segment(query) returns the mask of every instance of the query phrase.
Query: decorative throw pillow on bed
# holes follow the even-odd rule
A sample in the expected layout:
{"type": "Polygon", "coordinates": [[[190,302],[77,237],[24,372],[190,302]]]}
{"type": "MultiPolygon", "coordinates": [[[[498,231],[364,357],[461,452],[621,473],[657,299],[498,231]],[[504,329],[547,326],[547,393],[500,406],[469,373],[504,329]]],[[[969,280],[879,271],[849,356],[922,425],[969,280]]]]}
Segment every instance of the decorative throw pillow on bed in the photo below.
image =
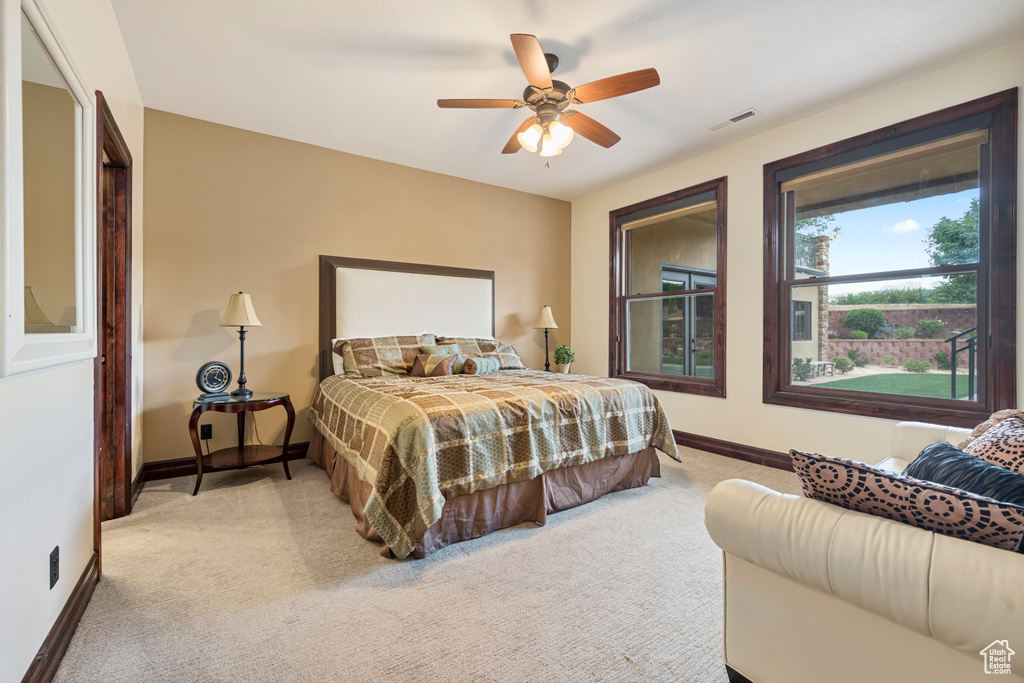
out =
{"type": "Polygon", "coordinates": [[[853,510],[886,518],[938,533],[1012,551],[1020,550],[1024,541],[1024,507],[1001,502],[942,485],[888,472],[864,463],[794,450],[791,454],[794,467],[800,478],[805,496],[853,510]]]}
{"type": "Polygon", "coordinates": [[[913,462],[903,471],[903,475],[944,485],[1003,502],[1024,506],[1024,474],[993,464],[961,450],[946,442],[939,442],[925,447],[913,462]]]}
{"type": "Polygon", "coordinates": [[[347,377],[356,378],[360,376],[349,340],[345,339],[335,339],[333,342],[332,356],[334,372],[337,375],[345,374],[347,377]]]}
{"type": "Polygon", "coordinates": [[[405,336],[366,338],[356,338],[346,340],[351,349],[356,369],[360,377],[391,377],[408,375],[416,356],[420,353],[420,346],[435,343],[435,335],[411,335],[405,336]]]}
{"type": "Polygon", "coordinates": [[[978,426],[967,440],[959,445],[962,450],[989,462],[1019,472],[1024,472],[1024,425],[1023,412],[1014,410],[996,412],[988,421],[978,426]]]}
{"type": "Polygon", "coordinates": [[[435,355],[421,354],[416,356],[412,367],[408,375],[414,377],[434,377],[454,374],[452,371],[454,365],[458,358],[458,355],[435,355]]]}
{"type": "Polygon", "coordinates": [[[465,360],[463,368],[464,374],[475,375],[481,375],[501,370],[501,361],[495,357],[470,357],[465,360]]]}
{"type": "Polygon", "coordinates": [[[525,369],[519,355],[511,345],[489,338],[461,338],[439,337],[438,344],[457,344],[460,353],[464,358],[473,357],[497,357],[501,364],[501,369],[525,369]]]}
{"type": "Polygon", "coordinates": [[[463,359],[460,353],[459,347],[455,344],[433,344],[429,345],[422,345],[419,350],[421,354],[447,356],[452,355],[456,355],[451,374],[461,374],[463,371],[463,359]]]}

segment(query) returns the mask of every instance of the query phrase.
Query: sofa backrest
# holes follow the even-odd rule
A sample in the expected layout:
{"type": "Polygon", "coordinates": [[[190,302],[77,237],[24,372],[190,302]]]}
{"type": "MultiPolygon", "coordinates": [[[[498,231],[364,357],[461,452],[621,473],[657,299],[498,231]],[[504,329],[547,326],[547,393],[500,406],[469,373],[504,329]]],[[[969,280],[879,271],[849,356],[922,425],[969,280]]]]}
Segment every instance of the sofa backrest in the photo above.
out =
{"type": "Polygon", "coordinates": [[[894,426],[891,439],[890,457],[910,462],[915,458],[925,446],[942,441],[946,441],[956,446],[967,438],[973,430],[920,422],[900,422],[894,426]]]}

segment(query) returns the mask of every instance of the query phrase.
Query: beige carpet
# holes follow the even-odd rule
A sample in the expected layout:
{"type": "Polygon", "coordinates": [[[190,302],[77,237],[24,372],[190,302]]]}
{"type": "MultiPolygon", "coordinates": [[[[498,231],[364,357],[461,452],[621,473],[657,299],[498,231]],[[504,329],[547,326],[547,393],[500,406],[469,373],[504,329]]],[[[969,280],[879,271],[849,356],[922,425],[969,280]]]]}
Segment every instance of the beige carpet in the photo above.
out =
{"type": "Polygon", "coordinates": [[[590,504],[550,516],[547,526],[526,524],[443,549],[423,560],[397,561],[380,558],[377,546],[357,536],[349,508],[330,494],[324,470],[307,461],[293,463],[290,482],[279,465],[208,475],[197,498],[190,495],[193,477],[147,483],[131,516],[103,524],[103,575],[55,679],[74,682],[203,681],[726,681],[721,658],[721,559],[703,526],[703,506],[709,489],[721,479],[740,477],[793,493],[798,489],[796,475],[683,448],[684,465],[662,456],[662,477],[644,488],[612,494],[590,504]]]}

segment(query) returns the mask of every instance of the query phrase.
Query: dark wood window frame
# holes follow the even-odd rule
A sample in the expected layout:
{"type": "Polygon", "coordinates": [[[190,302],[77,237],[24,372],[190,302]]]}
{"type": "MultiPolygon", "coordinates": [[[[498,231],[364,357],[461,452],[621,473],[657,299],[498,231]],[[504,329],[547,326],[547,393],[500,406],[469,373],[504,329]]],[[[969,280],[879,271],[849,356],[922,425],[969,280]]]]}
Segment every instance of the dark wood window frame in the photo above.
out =
{"type": "Polygon", "coordinates": [[[1017,89],[1014,88],[764,165],[764,320],[763,403],[892,419],[925,421],[971,428],[997,410],[1016,407],[1016,266],[1017,110],[1017,89]],[[780,214],[780,172],[979,115],[990,115],[990,173],[980,191],[987,194],[988,243],[979,272],[979,309],[986,310],[988,371],[977,402],[971,402],[790,385],[788,373],[791,362],[789,342],[790,323],[785,284],[784,222],[780,214]]]}
{"type": "MultiPolygon", "coordinates": [[[[609,321],[609,377],[628,379],[642,383],[653,389],[725,398],[726,336],[726,253],[727,177],[722,177],[710,181],[614,210],[609,213],[610,229],[610,298],[609,321]],[[624,268],[627,255],[623,253],[621,224],[626,217],[713,191],[716,193],[716,286],[699,292],[714,291],[714,348],[713,378],[706,378],[625,371],[626,316],[625,308],[630,297],[624,294],[624,268]]],[[[677,296],[689,292],[669,292],[664,296],[677,296]]]]}

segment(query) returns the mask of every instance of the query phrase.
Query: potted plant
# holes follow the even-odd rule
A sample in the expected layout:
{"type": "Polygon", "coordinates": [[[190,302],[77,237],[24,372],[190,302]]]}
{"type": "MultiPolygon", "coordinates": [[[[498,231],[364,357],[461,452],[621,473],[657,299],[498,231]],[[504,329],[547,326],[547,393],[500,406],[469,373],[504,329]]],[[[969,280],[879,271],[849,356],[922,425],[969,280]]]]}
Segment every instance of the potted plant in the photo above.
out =
{"type": "Polygon", "coordinates": [[[574,352],[566,345],[560,345],[554,349],[553,357],[557,366],[557,371],[563,373],[568,373],[571,365],[574,361],[575,357],[574,352]]]}

